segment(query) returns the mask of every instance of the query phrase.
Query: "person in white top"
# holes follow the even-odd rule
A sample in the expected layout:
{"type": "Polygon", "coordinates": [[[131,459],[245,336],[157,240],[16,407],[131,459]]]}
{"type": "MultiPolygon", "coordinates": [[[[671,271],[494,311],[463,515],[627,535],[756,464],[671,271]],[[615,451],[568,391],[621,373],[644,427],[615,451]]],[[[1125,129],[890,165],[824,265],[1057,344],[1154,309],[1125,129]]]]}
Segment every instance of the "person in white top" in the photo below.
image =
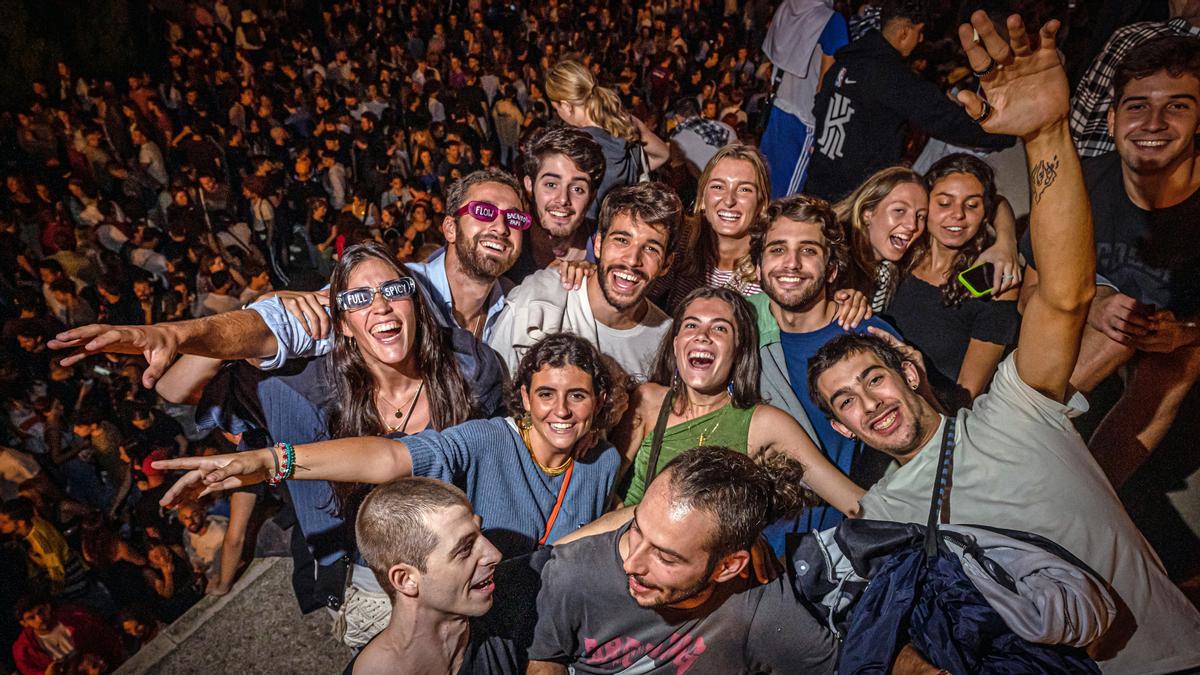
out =
{"type": "MultiPolygon", "coordinates": [[[[1095,286],[1092,220],[1083,177],[1066,121],[1069,95],[1066,75],[1055,49],[1056,20],[1043,27],[1036,51],[1017,16],[1009,17],[1007,43],[981,10],[958,32],[973,69],[980,72],[987,103],[974,93],[959,93],[959,100],[988,132],[1019,136],[1025,143],[1032,190],[1031,237],[1042,278],[1026,307],[1017,350],[1001,363],[990,390],[956,415],[957,432],[943,522],[977,524],[1032,532],[1059,543],[1106,579],[1118,600],[1119,616],[1107,632],[1088,648],[1104,673],[1163,673],[1190,670],[1200,665],[1200,615],[1167,577],[1159,559],[1135,526],[1069,419],[1088,407],[1069,383],[1095,286]]],[[[946,420],[922,385],[924,376],[915,352],[870,336],[846,335],[827,343],[808,364],[811,396],[823,408],[837,431],[891,455],[901,467],[870,489],[860,502],[862,518],[905,522],[925,521],[939,453],[939,435],[946,420]]]]}
{"type": "Polygon", "coordinates": [[[605,200],[593,246],[599,261],[595,271],[575,290],[566,290],[557,267],[536,272],[507,294],[507,305],[499,317],[489,345],[503,357],[512,373],[525,351],[548,334],[568,331],[585,338],[603,353],[615,359],[635,380],[645,381],[662,338],[671,326],[669,317],[645,297],[651,285],[669,268],[671,246],[680,229],[682,205],[676,193],[661,183],[640,183],[612,190],[605,200]]]}

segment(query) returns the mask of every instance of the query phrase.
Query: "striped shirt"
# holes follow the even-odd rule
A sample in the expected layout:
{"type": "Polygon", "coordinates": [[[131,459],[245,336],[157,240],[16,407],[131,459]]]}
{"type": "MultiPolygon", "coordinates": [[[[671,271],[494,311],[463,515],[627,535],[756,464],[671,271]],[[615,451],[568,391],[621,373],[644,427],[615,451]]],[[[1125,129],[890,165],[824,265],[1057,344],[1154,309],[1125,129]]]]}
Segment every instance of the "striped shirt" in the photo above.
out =
{"type": "Polygon", "coordinates": [[[1194,26],[1181,17],[1165,22],[1141,22],[1122,27],[1113,33],[1103,49],[1095,58],[1077,88],[1072,100],[1070,126],[1073,138],[1081,158],[1097,156],[1115,149],[1115,144],[1107,129],[1107,113],[1112,104],[1113,80],[1118,66],[1133,49],[1152,39],[1165,36],[1200,36],[1200,26],[1194,26]]]}
{"type": "MultiPolygon", "coordinates": [[[[755,282],[745,280],[732,271],[708,268],[703,285],[712,288],[729,288],[738,292],[744,296],[751,296],[762,292],[760,285],[755,282]]],[[[667,297],[667,305],[668,311],[672,311],[686,295],[702,285],[698,277],[683,275],[674,276],[673,284],[667,297]]]]}

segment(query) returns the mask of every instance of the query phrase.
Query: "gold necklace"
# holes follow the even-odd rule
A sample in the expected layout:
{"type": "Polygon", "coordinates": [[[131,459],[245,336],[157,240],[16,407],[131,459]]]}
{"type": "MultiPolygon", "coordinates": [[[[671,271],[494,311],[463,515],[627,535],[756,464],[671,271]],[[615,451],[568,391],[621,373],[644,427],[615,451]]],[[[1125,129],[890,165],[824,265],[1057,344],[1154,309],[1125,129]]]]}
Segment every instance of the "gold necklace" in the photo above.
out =
{"type": "Polygon", "coordinates": [[[424,387],[424,380],[422,380],[419,385],[416,393],[410,402],[408,412],[404,413],[401,407],[397,406],[380,391],[377,391],[377,395],[385,402],[394,407],[394,411],[393,415],[396,420],[404,420],[393,426],[383,422],[389,433],[394,433],[397,431],[402,431],[406,428],[424,387]]]}
{"type": "Polygon", "coordinates": [[[702,431],[698,438],[697,447],[706,445],[706,440],[712,436],[720,426],[721,420],[718,420],[716,424],[712,428],[705,431],[702,431]]]}
{"type": "Polygon", "coordinates": [[[523,442],[533,462],[538,466],[540,470],[550,476],[557,476],[566,472],[569,467],[573,464],[574,458],[569,458],[567,462],[558,467],[548,467],[540,463],[533,451],[530,436],[530,431],[532,427],[532,421],[528,417],[516,419],[516,424],[523,442]]]}
{"type": "MultiPolygon", "coordinates": [[[[720,426],[722,420],[718,419],[716,423],[712,427],[702,431],[698,437],[697,446],[704,446],[706,440],[710,439],[720,426]]],[[[696,415],[693,419],[706,415],[721,409],[729,403],[724,403],[719,407],[704,413],[700,415],[696,415]]]]}

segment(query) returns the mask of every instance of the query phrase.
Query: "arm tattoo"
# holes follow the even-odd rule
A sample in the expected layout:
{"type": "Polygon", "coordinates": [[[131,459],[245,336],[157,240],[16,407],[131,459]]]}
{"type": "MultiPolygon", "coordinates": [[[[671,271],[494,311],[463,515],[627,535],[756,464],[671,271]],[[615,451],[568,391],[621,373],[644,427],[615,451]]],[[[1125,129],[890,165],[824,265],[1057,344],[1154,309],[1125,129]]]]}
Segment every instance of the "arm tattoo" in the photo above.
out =
{"type": "Polygon", "coordinates": [[[1032,199],[1034,203],[1038,203],[1045,192],[1055,181],[1057,177],[1057,173],[1060,163],[1056,154],[1049,161],[1045,160],[1040,160],[1033,168],[1030,174],[1032,199]]]}

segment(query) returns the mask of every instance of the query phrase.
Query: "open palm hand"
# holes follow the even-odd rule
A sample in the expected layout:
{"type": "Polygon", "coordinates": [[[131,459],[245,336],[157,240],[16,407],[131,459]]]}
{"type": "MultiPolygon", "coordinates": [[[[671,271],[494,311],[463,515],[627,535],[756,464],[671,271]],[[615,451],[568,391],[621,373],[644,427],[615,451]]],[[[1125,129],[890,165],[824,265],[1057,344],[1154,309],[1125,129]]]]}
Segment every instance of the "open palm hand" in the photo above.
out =
{"type": "Polygon", "coordinates": [[[971,18],[971,23],[959,26],[959,38],[975,72],[987,72],[979,78],[987,101],[972,92],[961,92],[957,97],[972,116],[978,118],[985,112],[985,104],[991,111],[980,123],[990,133],[1012,135],[1027,138],[1042,130],[1065,121],[1069,110],[1069,88],[1066,74],[1055,46],[1055,38],[1061,22],[1051,21],[1043,26],[1035,50],[1021,18],[1015,14],[1007,19],[1009,38],[1006,42],[983,11],[976,11],[971,18]]]}

